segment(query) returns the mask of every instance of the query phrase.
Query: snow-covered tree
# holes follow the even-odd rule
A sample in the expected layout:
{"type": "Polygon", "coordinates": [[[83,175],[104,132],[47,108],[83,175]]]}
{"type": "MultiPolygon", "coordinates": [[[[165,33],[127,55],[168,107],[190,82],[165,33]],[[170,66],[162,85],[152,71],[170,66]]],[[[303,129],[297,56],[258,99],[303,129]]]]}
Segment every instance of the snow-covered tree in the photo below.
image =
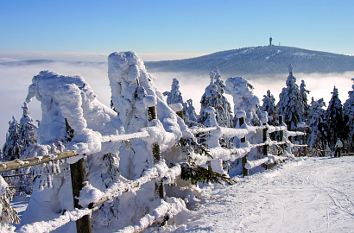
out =
{"type": "Polygon", "coordinates": [[[327,108],[326,115],[328,127],[328,140],[330,148],[333,149],[338,138],[341,138],[343,141],[343,111],[341,101],[338,96],[338,90],[335,86],[332,93],[332,96],[327,108]]]}
{"type": "MultiPolygon", "coordinates": [[[[204,125],[207,127],[217,127],[218,125],[216,118],[216,112],[214,108],[212,107],[208,107],[205,109],[205,113],[207,114],[206,120],[205,118],[204,125]]],[[[215,135],[214,132],[209,132],[205,143],[208,147],[209,148],[220,147],[219,139],[220,135],[215,135]]]]}
{"type": "Polygon", "coordinates": [[[223,82],[220,77],[220,75],[217,70],[212,70],[210,73],[210,84],[206,88],[200,102],[201,104],[201,108],[200,112],[199,121],[202,124],[204,124],[208,116],[208,112],[205,111],[209,107],[213,107],[216,112],[216,118],[219,125],[222,126],[230,127],[232,123],[232,114],[230,104],[224,95],[224,90],[225,86],[223,82]]]}
{"type": "MultiPolygon", "coordinates": [[[[349,96],[343,106],[343,114],[344,114],[346,137],[350,146],[350,149],[353,150],[354,146],[354,83],[352,86],[352,91],[351,89],[348,93],[349,96]]],[[[354,78],[352,78],[353,83],[354,82],[354,78]]]]}
{"type": "Polygon", "coordinates": [[[29,114],[27,103],[24,103],[23,110],[23,114],[20,120],[19,124],[13,116],[12,119],[9,123],[9,127],[8,132],[6,137],[6,141],[3,148],[3,154],[4,152],[3,159],[6,160],[12,160],[21,158],[24,151],[31,145],[35,144],[37,140],[36,139],[36,134],[35,132],[37,127],[33,124],[33,120],[29,114]]]}
{"type": "Polygon", "coordinates": [[[299,123],[304,120],[303,111],[304,113],[302,98],[300,92],[299,87],[296,83],[296,79],[293,75],[293,69],[292,65],[289,65],[289,73],[288,77],[286,81],[286,87],[283,88],[279,96],[279,101],[277,105],[278,110],[278,114],[283,115],[284,121],[287,125],[289,130],[294,130],[298,127],[299,123]]]}
{"type": "MultiPolygon", "coordinates": [[[[254,95],[253,91],[254,87],[245,79],[241,77],[231,77],[226,80],[226,87],[225,91],[233,97],[234,107],[234,113],[241,111],[245,111],[246,115],[246,119],[245,120],[247,124],[252,125],[258,125],[262,124],[261,122],[265,121],[266,116],[260,108],[259,99],[254,95]]],[[[237,122],[235,119],[233,125],[237,122]]],[[[235,118],[236,120],[236,115],[235,118]]]]}
{"type": "Polygon", "coordinates": [[[197,124],[198,118],[194,108],[192,99],[189,99],[185,102],[184,107],[185,105],[184,115],[184,119],[187,125],[191,127],[192,126],[197,124]]]}
{"type": "Polygon", "coordinates": [[[309,108],[309,124],[310,134],[308,138],[308,144],[310,148],[320,149],[321,150],[325,150],[327,143],[327,131],[326,112],[324,108],[325,107],[325,103],[323,99],[322,98],[318,100],[316,100],[312,99],[311,104],[309,108]]]}
{"type": "MultiPolygon", "coordinates": [[[[28,154],[36,156],[46,155],[56,153],[65,150],[74,150],[79,154],[91,155],[85,158],[87,169],[87,178],[89,183],[97,189],[103,189],[112,184],[108,178],[114,177],[107,168],[104,159],[104,155],[111,151],[116,161],[118,161],[118,148],[101,144],[101,134],[116,134],[121,132],[120,124],[118,120],[114,120],[117,114],[112,110],[101,103],[97,100],[96,95],[88,84],[81,78],[77,76],[65,76],[46,71],[42,71],[32,79],[26,102],[30,102],[35,96],[41,105],[42,113],[41,123],[37,131],[38,135],[37,139],[37,143],[29,147],[28,154]],[[72,130],[72,134],[68,136],[68,124],[72,130]]],[[[47,220],[49,216],[56,217],[65,211],[73,209],[70,172],[68,161],[48,164],[45,166],[39,166],[32,168],[37,177],[34,181],[32,194],[26,212],[22,215],[21,223],[25,224],[34,222],[47,220]]],[[[75,230],[75,223],[69,223],[62,227],[63,232],[71,232],[75,230]]],[[[94,214],[101,216],[108,209],[115,205],[113,202],[108,206],[103,207],[94,214]]],[[[112,164],[115,169],[115,174],[118,174],[118,164],[112,164]]],[[[109,221],[111,216],[107,216],[106,221],[109,221]]],[[[117,182],[116,178],[113,182],[117,182]]]]}
{"type": "Polygon", "coordinates": [[[19,132],[21,144],[21,152],[31,145],[35,144],[37,141],[36,135],[36,131],[37,127],[34,124],[34,122],[30,115],[29,111],[28,110],[28,106],[26,102],[25,102],[22,108],[23,110],[23,114],[20,120],[19,128],[19,132]]]}
{"type": "Polygon", "coordinates": [[[275,125],[277,121],[278,123],[277,111],[275,103],[275,99],[273,95],[274,94],[271,94],[270,90],[268,90],[266,95],[264,95],[262,101],[263,103],[260,109],[268,113],[268,122],[273,125],[275,125]]]}
{"type": "Polygon", "coordinates": [[[6,161],[14,160],[19,158],[21,150],[21,139],[19,131],[19,125],[14,117],[12,117],[12,119],[9,123],[9,127],[8,131],[6,135],[6,139],[5,143],[3,147],[3,159],[6,161]]]}
{"type": "Polygon", "coordinates": [[[304,117],[303,121],[307,120],[308,119],[309,111],[308,97],[307,96],[310,92],[310,91],[306,89],[306,85],[304,80],[301,80],[300,88],[300,92],[303,108],[303,117],[304,117]]]}
{"type": "Polygon", "coordinates": [[[15,227],[12,225],[19,223],[19,218],[16,211],[11,207],[10,201],[14,194],[14,190],[10,188],[8,184],[5,181],[1,175],[0,178],[0,232],[4,232],[5,233],[10,232],[15,232],[15,227]]]}
{"type": "Polygon", "coordinates": [[[166,96],[167,96],[167,104],[171,105],[172,104],[178,104],[178,103],[182,104],[184,103],[183,100],[182,95],[179,89],[180,87],[179,82],[178,80],[174,78],[171,87],[171,91],[166,91],[162,94],[166,96]]]}

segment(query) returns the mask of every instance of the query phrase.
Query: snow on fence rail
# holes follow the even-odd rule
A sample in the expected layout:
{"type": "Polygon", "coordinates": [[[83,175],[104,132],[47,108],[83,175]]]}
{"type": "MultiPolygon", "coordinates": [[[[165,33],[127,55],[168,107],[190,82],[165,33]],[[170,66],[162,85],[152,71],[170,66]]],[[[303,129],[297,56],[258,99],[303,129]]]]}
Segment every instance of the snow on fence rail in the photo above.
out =
{"type": "Polygon", "coordinates": [[[55,153],[57,154],[38,156],[29,158],[21,160],[19,159],[14,160],[0,163],[0,172],[3,172],[12,170],[16,170],[22,168],[34,166],[59,160],[61,160],[77,156],[77,153],[74,151],[63,151],[65,152],[55,153]]]}
{"type": "Polygon", "coordinates": [[[248,175],[248,170],[263,165],[266,169],[269,164],[270,165],[274,164],[280,161],[284,161],[285,156],[280,156],[268,155],[268,146],[274,146],[285,145],[290,151],[292,147],[306,147],[307,145],[294,144],[289,139],[289,137],[302,136],[307,134],[299,131],[288,131],[286,126],[283,122],[282,116],[279,116],[279,126],[274,126],[266,124],[259,126],[248,126],[245,122],[244,116],[240,115],[238,119],[239,125],[240,128],[230,128],[215,126],[214,127],[200,128],[195,127],[191,129],[192,133],[197,134],[203,134],[207,133],[210,134],[214,133],[220,137],[228,138],[237,137],[241,139],[242,148],[231,148],[216,147],[209,149],[210,156],[212,157],[207,159],[208,161],[214,159],[220,159],[225,161],[229,160],[242,159],[243,171],[243,175],[248,175]],[[258,129],[263,131],[263,142],[261,143],[251,144],[246,141],[246,136],[251,133],[255,133],[258,129]],[[257,147],[263,147],[263,153],[264,157],[260,159],[248,161],[246,156],[252,148],[256,148],[257,147]],[[269,133],[280,132],[280,141],[274,141],[269,138],[269,133]]]}

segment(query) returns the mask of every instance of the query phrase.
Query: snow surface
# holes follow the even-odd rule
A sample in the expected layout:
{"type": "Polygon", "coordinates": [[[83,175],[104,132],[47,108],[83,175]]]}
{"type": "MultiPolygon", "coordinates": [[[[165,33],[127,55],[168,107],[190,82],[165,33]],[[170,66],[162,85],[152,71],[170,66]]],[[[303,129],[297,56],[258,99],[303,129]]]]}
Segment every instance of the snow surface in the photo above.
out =
{"type": "Polygon", "coordinates": [[[326,158],[305,158],[301,160],[284,164],[280,169],[271,170],[241,179],[239,183],[235,185],[223,187],[219,185],[205,189],[204,194],[206,199],[197,210],[193,211],[185,226],[183,226],[185,232],[315,232],[353,232],[354,226],[354,182],[354,157],[343,157],[334,159],[326,158]]]}

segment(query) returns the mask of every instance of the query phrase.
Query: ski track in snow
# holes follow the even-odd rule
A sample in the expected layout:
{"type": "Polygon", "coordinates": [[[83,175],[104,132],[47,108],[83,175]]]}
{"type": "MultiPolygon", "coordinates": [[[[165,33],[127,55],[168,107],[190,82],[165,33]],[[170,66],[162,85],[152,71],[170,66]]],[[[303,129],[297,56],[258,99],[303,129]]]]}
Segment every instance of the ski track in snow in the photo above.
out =
{"type": "Polygon", "coordinates": [[[290,232],[337,232],[354,232],[354,157],[331,158],[306,158],[301,161],[287,163],[275,170],[271,170],[241,179],[238,184],[224,187],[217,186],[205,190],[206,199],[191,215],[188,221],[185,232],[290,232]]]}

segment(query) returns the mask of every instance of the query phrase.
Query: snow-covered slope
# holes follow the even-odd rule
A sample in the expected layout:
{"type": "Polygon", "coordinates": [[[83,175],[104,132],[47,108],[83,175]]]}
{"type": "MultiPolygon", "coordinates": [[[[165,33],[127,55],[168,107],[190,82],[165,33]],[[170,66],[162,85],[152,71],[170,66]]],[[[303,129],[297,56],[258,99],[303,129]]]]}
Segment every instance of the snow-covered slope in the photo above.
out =
{"type": "Polygon", "coordinates": [[[243,48],[218,52],[203,56],[188,59],[163,61],[147,62],[146,65],[152,72],[160,71],[173,72],[193,72],[208,73],[213,67],[218,67],[222,74],[230,75],[259,74],[286,73],[288,64],[293,64],[296,68],[296,72],[312,73],[317,72],[325,73],[350,71],[354,71],[354,56],[350,56],[324,52],[303,49],[299,48],[280,46],[261,46],[253,47],[243,48]]]}
{"type": "Polygon", "coordinates": [[[234,185],[223,188],[218,187],[207,191],[207,201],[190,216],[189,221],[183,231],[188,232],[265,232],[332,232],[343,233],[353,232],[354,226],[354,182],[354,157],[343,157],[334,159],[322,158],[307,158],[303,161],[287,163],[282,168],[251,176],[234,185]]]}

